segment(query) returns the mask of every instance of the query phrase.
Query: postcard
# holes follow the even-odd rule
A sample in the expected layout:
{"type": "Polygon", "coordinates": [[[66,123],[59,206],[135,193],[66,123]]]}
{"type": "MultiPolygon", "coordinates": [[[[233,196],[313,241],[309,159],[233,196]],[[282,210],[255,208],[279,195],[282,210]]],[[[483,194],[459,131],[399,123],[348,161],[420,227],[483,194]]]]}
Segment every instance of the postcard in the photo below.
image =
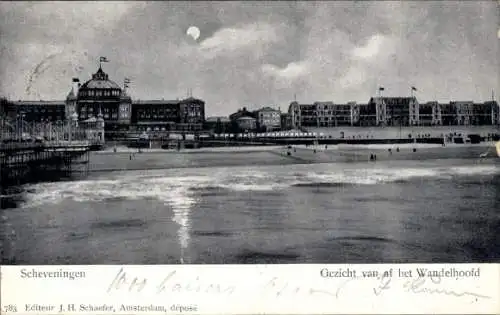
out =
{"type": "Polygon", "coordinates": [[[0,314],[426,314],[499,314],[500,253],[498,243],[500,207],[500,107],[498,101],[500,45],[499,3],[494,1],[149,1],[29,2],[0,2],[0,290],[0,314]]]}

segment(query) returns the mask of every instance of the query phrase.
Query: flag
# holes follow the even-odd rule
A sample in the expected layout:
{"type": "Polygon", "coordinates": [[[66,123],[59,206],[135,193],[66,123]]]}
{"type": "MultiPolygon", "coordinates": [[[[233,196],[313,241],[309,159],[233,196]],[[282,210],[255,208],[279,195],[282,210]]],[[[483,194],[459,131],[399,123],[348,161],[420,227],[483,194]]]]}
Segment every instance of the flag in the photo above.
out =
{"type": "Polygon", "coordinates": [[[385,90],[384,87],[379,87],[379,91],[384,91],[385,90]]]}
{"type": "Polygon", "coordinates": [[[412,91],[417,91],[417,89],[413,86],[411,87],[412,91]]]}
{"type": "Polygon", "coordinates": [[[131,80],[129,78],[125,78],[124,81],[124,83],[131,83],[131,80]]]}
{"type": "Polygon", "coordinates": [[[126,82],[124,85],[125,88],[128,88],[129,86],[126,82]]]}
{"type": "Polygon", "coordinates": [[[100,60],[100,62],[109,62],[109,61],[106,57],[102,57],[101,55],[100,60]]]}
{"type": "Polygon", "coordinates": [[[80,82],[78,78],[74,78],[73,77],[72,82],[80,82]]]}

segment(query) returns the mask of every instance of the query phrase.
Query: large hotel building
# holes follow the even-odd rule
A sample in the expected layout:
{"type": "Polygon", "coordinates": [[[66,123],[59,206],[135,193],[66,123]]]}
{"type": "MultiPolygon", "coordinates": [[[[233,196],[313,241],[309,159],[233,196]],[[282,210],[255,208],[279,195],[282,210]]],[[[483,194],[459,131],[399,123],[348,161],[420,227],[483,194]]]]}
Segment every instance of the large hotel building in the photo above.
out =
{"type": "Polygon", "coordinates": [[[454,101],[447,103],[429,102],[421,104],[413,97],[372,97],[367,104],[358,104],[354,102],[343,104],[336,104],[332,102],[315,102],[311,104],[300,104],[296,102],[291,103],[288,110],[293,128],[352,126],[479,126],[496,125],[500,124],[499,106],[496,101],[489,101],[482,103],[475,103],[471,101],[454,101]]]}
{"type": "Polygon", "coordinates": [[[9,102],[13,107],[14,115],[28,122],[50,122],[57,123],[76,115],[79,122],[91,122],[100,119],[104,119],[106,135],[111,135],[115,132],[138,131],[196,131],[202,129],[205,118],[205,101],[191,97],[180,100],[132,100],[125,90],[126,85],[122,88],[108,77],[101,66],[90,80],[80,85],[78,78],[74,78],[71,90],[64,101],[17,101],[9,102]]]}

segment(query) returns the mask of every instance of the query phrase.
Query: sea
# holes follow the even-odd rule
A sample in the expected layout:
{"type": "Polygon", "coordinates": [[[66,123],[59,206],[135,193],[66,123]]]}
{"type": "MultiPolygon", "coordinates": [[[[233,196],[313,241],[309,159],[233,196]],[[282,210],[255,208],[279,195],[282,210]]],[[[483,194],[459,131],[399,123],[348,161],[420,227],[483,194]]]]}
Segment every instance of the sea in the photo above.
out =
{"type": "Polygon", "coordinates": [[[83,179],[32,184],[23,186],[23,192],[16,202],[0,211],[2,264],[217,264],[306,263],[427,263],[500,262],[500,165],[496,159],[391,161],[350,163],[207,167],[93,173],[83,179]]]}

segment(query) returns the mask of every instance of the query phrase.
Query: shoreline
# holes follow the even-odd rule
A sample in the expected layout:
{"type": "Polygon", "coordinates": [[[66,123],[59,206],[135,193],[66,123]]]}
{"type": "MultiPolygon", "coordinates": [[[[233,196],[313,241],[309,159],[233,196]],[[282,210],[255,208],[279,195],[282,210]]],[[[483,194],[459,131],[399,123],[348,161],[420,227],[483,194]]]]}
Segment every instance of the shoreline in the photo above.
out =
{"type": "Polygon", "coordinates": [[[160,149],[156,148],[148,149],[140,149],[140,153],[138,149],[125,147],[117,147],[116,153],[113,149],[107,149],[93,152],[96,154],[101,155],[109,155],[132,154],[130,153],[139,154],[150,153],[165,154],[185,154],[208,153],[235,153],[258,152],[265,152],[274,150],[279,149],[285,147],[282,145],[273,145],[265,146],[235,146],[215,147],[211,147],[192,149],[183,149],[179,150],[173,149],[160,149]]]}
{"type": "Polygon", "coordinates": [[[492,159],[497,158],[494,145],[490,143],[464,144],[448,146],[421,144],[352,146],[348,145],[334,146],[307,146],[303,145],[297,146],[240,147],[209,148],[176,150],[146,149],[139,153],[135,150],[129,150],[113,152],[93,152],[90,158],[89,173],[100,173],[120,171],[134,171],[164,169],[219,167],[235,167],[271,165],[313,164],[322,163],[338,163],[361,162],[371,163],[379,161],[398,160],[462,159],[492,159]],[[377,156],[374,160],[369,159],[372,154],[377,156]],[[485,152],[489,152],[486,157],[481,157],[485,152]]]}
{"type": "MultiPolygon", "coordinates": [[[[145,154],[187,154],[210,153],[232,153],[267,152],[279,150],[286,150],[288,145],[267,145],[265,146],[236,146],[214,147],[209,147],[193,149],[183,149],[179,150],[173,149],[162,149],[154,148],[140,149],[130,148],[121,146],[116,148],[116,152],[114,149],[107,149],[93,152],[94,154],[101,155],[145,154]]],[[[479,148],[477,147],[491,148],[495,147],[495,141],[488,141],[475,144],[463,144],[449,143],[445,145],[429,143],[412,143],[390,144],[328,144],[310,145],[300,144],[298,145],[290,144],[290,148],[324,151],[348,150],[352,149],[363,150],[374,150],[403,149],[414,148],[418,149],[435,148],[447,149],[448,148],[479,148]]]]}

